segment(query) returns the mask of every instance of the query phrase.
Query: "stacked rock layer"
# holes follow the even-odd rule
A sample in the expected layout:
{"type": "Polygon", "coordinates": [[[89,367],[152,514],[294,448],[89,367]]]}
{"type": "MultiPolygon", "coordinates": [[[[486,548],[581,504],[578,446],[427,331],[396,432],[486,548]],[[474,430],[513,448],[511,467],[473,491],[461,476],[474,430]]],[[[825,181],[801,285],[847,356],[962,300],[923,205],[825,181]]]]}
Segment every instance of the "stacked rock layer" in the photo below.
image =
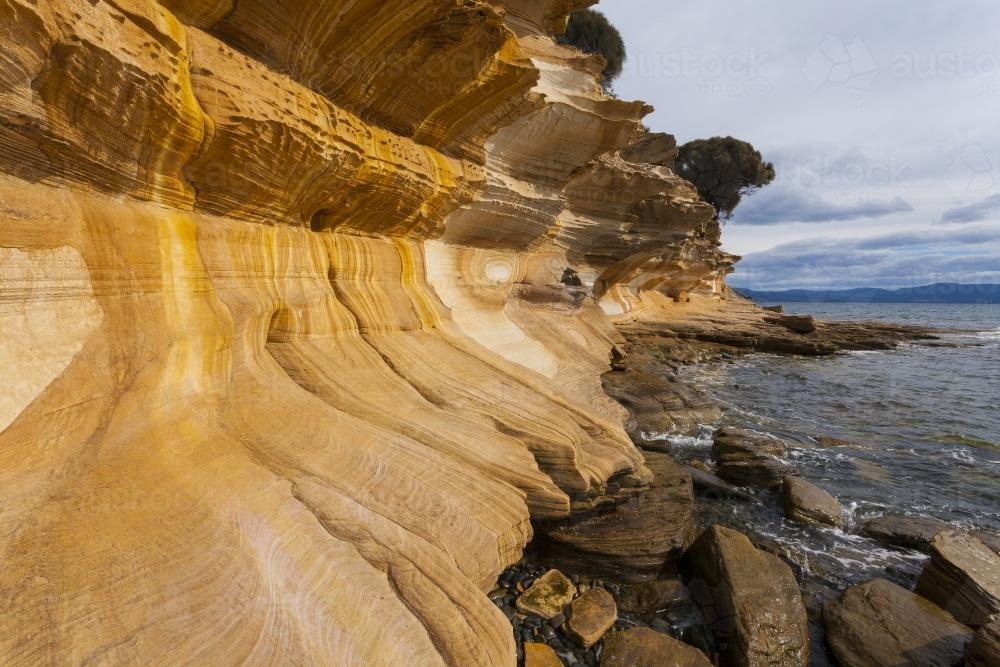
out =
{"type": "Polygon", "coordinates": [[[622,429],[623,410],[602,393],[599,380],[615,341],[609,318],[671,298],[717,297],[735,259],[720,252],[713,210],[670,170],[670,138],[644,137],[639,122],[649,108],[604,97],[596,82],[600,65],[550,38],[584,0],[416,0],[406,3],[330,0],[314,3],[207,0],[6,0],[0,6],[0,358],[8,389],[0,396],[0,662],[7,664],[514,664],[510,625],[483,593],[532,537],[531,520],[565,517],[573,499],[600,491],[609,478],[645,465],[622,429]],[[567,288],[558,280],[567,266],[584,279],[582,288],[567,288]]]}

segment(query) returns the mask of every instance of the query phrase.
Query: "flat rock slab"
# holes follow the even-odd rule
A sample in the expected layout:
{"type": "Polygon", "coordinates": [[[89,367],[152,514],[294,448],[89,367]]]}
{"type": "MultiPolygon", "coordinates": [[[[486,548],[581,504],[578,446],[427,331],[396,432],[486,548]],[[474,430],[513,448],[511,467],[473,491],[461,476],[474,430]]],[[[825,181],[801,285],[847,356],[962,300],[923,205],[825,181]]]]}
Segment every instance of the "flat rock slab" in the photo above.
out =
{"type": "Polygon", "coordinates": [[[557,570],[550,570],[538,578],[518,599],[516,605],[518,610],[527,614],[533,614],[547,620],[561,614],[563,610],[572,600],[576,592],[576,587],[567,577],[557,570]]]}
{"type": "Polygon", "coordinates": [[[651,581],[624,585],[620,588],[617,599],[619,609],[627,613],[640,614],[654,613],[667,610],[677,606],[687,605],[690,601],[690,596],[685,586],[680,580],[672,579],[659,579],[651,581]]]}
{"type": "Polygon", "coordinates": [[[861,531],[862,535],[866,536],[888,545],[927,551],[933,538],[939,533],[953,528],[950,524],[941,520],[932,518],[887,515],[867,521],[861,531]]]}
{"type": "Polygon", "coordinates": [[[539,526],[536,547],[551,563],[577,574],[599,577],[614,577],[621,581],[639,581],[653,578],[666,566],[670,569],[679,559],[695,534],[693,489],[690,476],[683,467],[664,454],[646,452],[646,462],[654,477],[648,489],[610,508],[556,523],[539,526]]]}
{"type": "Polygon", "coordinates": [[[956,531],[942,531],[931,542],[931,560],[925,568],[917,584],[916,592],[951,613],[957,620],[975,628],[988,624],[1000,617],[1000,556],[973,535],[956,531]]]}
{"type": "Polygon", "coordinates": [[[665,634],[646,628],[638,627],[619,632],[610,633],[606,636],[601,661],[601,667],[712,667],[712,662],[698,650],[665,634]]]}
{"type": "Polygon", "coordinates": [[[790,567],[779,558],[757,549],[744,534],[721,526],[713,526],[705,531],[693,544],[686,557],[686,568],[691,576],[688,585],[692,596],[719,642],[725,664],[737,667],[754,667],[768,665],[803,666],[809,664],[810,650],[806,613],[798,585],[790,567]]]}
{"type": "Polygon", "coordinates": [[[572,602],[564,629],[569,637],[580,645],[589,648],[598,642],[617,620],[617,607],[614,599],[609,592],[602,588],[594,588],[589,590],[572,602]]]}
{"type": "Polygon", "coordinates": [[[783,489],[784,512],[787,517],[801,523],[832,526],[840,528],[844,528],[844,521],[841,506],[835,497],[826,491],[801,478],[793,476],[784,477],[783,489]]]}
{"type": "Polygon", "coordinates": [[[827,642],[842,667],[899,667],[903,665],[931,665],[946,667],[962,665],[966,647],[972,639],[972,630],[958,622],[949,614],[920,596],[884,579],[877,579],[849,589],[838,600],[825,603],[823,613],[827,642]]]}
{"type": "Polygon", "coordinates": [[[535,643],[525,643],[524,648],[525,658],[524,667],[564,667],[564,663],[552,648],[545,644],[535,643]]]}
{"type": "Polygon", "coordinates": [[[976,634],[967,651],[965,667],[1000,667],[1000,622],[994,622],[981,628],[976,634]]]}

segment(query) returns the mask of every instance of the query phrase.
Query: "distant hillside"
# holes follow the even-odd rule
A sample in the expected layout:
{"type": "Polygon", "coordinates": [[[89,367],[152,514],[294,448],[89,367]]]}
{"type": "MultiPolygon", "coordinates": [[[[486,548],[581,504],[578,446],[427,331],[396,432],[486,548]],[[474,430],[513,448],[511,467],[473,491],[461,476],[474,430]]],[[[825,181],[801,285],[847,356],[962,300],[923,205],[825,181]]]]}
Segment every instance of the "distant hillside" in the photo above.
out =
{"type": "Polygon", "coordinates": [[[759,291],[736,287],[737,292],[761,304],[794,302],[861,303],[946,303],[963,304],[1000,303],[1000,285],[992,284],[975,284],[937,283],[930,285],[892,290],[876,288],[860,288],[845,290],[808,290],[798,289],[778,291],[759,291]]]}

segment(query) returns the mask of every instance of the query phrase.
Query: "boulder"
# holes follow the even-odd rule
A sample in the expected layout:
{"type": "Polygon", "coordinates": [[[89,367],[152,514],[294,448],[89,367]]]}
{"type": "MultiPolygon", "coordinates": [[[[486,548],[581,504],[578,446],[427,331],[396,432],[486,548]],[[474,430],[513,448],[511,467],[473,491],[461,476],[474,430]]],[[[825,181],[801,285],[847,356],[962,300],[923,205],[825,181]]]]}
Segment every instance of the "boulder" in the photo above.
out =
{"type": "Polygon", "coordinates": [[[1000,622],[994,622],[981,628],[976,634],[969,646],[966,656],[965,667],[1000,667],[1000,622]]]}
{"type": "Polygon", "coordinates": [[[809,664],[810,650],[806,613],[797,583],[790,567],[779,558],[755,548],[745,534],[720,526],[713,526],[702,533],[685,556],[685,567],[689,577],[688,585],[692,596],[717,638],[725,664],[743,667],[762,665],[805,665],[809,664]]]}
{"type": "Polygon", "coordinates": [[[663,633],[641,627],[636,627],[624,631],[611,633],[606,636],[601,661],[601,667],[712,667],[712,662],[698,650],[663,633]]]}
{"type": "Polygon", "coordinates": [[[653,581],[622,585],[617,596],[618,608],[625,612],[636,614],[644,614],[660,612],[676,606],[684,605],[689,602],[690,597],[685,586],[680,580],[672,579],[658,579],[653,581]]]}
{"type": "Polygon", "coordinates": [[[564,667],[564,663],[549,645],[538,643],[524,643],[524,667],[564,667]]]}
{"type": "Polygon", "coordinates": [[[931,559],[918,580],[916,592],[951,613],[957,620],[975,628],[988,624],[1000,617],[1000,556],[978,539],[970,534],[950,530],[939,533],[931,542],[931,559]]]}
{"type": "Polygon", "coordinates": [[[921,550],[926,551],[934,537],[942,531],[952,528],[950,524],[938,519],[922,517],[911,517],[891,515],[888,515],[872,519],[865,523],[861,531],[862,535],[869,537],[887,545],[921,550]]]}
{"type": "Polygon", "coordinates": [[[665,454],[646,452],[646,463],[654,476],[648,488],[618,504],[558,522],[539,525],[535,545],[547,561],[574,573],[596,577],[613,577],[622,581],[639,581],[653,578],[666,567],[672,570],[695,535],[693,487],[690,476],[683,467],[665,454]]]}
{"type": "Polygon", "coordinates": [[[923,598],[887,580],[877,579],[846,590],[839,599],[824,604],[823,615],[827,642],[842,667],[899,667],[905,665],[931,665],[946,667],[961,665],[966,647],[972,638],[972,630],[958,622],[949,614],[923,598]]]}
{"type": "Polygon", "coordinates": [[[755,431],[730,427],[723,427],[716,431],[713,447],[713,451],[717,458],[750,458],[761,455],[783,456],[787,451],[787,445],[783,441],[755,431]]]}
{"type": "Polygon", "coordinates": [[[790,467],[778,458],[786,453],[787,447],[783,441],[748,430],[725,427],[717,431],[713,447],[713,452],[718,462],[718,476],[735,484],[768,488],[775,488],[780,486],[784,477],[795,473],[790,467]]]}
{"type": "Polygon", "coordinates": [[[794,475],[795,471],[787,464],[775,458],[767,457],[760,457],[751,460],[733,461],[721,461],[719,467],[719,477],[737,485],[771,489],[781,486],[783,479],[790,475],[794,475]]]}
{"type": "Polygon", "coordinates": [[[547,620],[553,618],[562,612],[565,606],[571,602],[576,592],[575,586],[567,577],[557,570],[550,570],[538,578],[518,599],[516,605],[518,610],[526,614],[533,614],[547,620]]]}
{"type": "Polygon", "coordinates": [[[816,326],[814,317],[810,315],[782,315],[780,316],[766,316],[764,321],[770,324],[776,324],[796,333],[807,334],[816,331],[816,326]]]}
{"type": "Polygon", "coordinates": [[[793,476],[788,476],[783,480],[784,491],[783,495],[785,515],[790,519],[803,523],[825,525],[844,528],[844,521],[841,507],[836,498],[824,490],[801,478],[793,476]]]}
{"type": "Polygon", "coordinates": [[[594,588],[589,590],[572,602],[566,622],[563,627],[569,637],[582,646],[588,648],[596,644],[613,625],[617,619],[617,607],[614,599],[609,592],[602,588],[594,588]]]}

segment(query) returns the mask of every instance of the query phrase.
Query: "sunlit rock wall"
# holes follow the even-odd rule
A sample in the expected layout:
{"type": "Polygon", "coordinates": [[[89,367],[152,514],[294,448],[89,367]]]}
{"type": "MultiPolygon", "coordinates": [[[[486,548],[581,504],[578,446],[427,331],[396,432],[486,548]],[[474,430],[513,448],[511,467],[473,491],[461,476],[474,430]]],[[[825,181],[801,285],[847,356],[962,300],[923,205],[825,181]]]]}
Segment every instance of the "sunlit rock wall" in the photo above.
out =
{"type": "Polygon", "coordinates": [[[599,492],[610,476],[640,469],[644,461],[622,430],[623,411],[601,392],[599,379],[616,339],[606,312],[633,313],[658,299],[718,294],[733,259],[721,253],[711,210],[669,170],[670,151],[640,135],[645,105],[608,99],[595,83],[601,65],[550,40],[580,1],[263,2],[114,0],[5,0],[0,15],[0,365],[8,384],[0,403],[0,664],[407,664],[515,664],[509,624],[485,596],[498,572],[518,559],[536,520],[567,516],[572,500],[599,492]],[[581,287],[559,283],[566,267],[579,271],[581,287]]]}

